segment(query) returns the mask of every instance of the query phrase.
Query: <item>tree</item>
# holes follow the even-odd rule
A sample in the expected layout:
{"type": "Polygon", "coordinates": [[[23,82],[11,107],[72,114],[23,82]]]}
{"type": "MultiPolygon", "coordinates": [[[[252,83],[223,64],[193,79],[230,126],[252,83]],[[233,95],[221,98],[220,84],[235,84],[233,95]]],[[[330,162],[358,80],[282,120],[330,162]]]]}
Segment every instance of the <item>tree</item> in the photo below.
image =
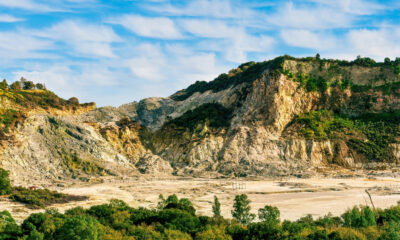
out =
{"type": "Polygon", "coordinates": [[[35,84],[31,81],[27,81],[23,82],[23,89],[26,90],[31,90],[35,88],[35,84]]]}
{"type": "Polygon", "coordinates": [[[258,211],[258,218],[261,219],[259,220],[264,222],[279,223],[280,221],[280,212],[277,207],[267,205],[263,208],[260,208],[258,211]]]}
{"type": "Polygon", "coordinates": [[[391,62],[390,58],[386,57],[384,60],[385,65],[390,65],[391,63],[391,62]]]}
{"type": "Polygon", "coordinates": [[[320,60],[320,55],[321,54],[317,53],[315,58],[317,59],[315,60],[320,60]]]}
{"type": "Polygon", "coordinates": [[[41,90],[45,89],[45,86],[43,84],[39,83],[36,84],[36,89],[41,90]]]}
{"type": "Polygon", "coordinates": [[[9,172],[1,168],[0,169],[0,195],[10,194],[12,189],[9,177],[9,172]]]}
{"type": "Polygon", "coordinates": [[[234,208],[231,212],[234,219],[235,219],[241,224],[246,224],[250,223],[254,220],[255,216],[255,214],[250,213],[251,208],[250,205],[250,201],[245,193],[240,195],[236,195],[235,198],[233,208],[234,208]]]}
{"type": "Polygon", "coordinates": [[[10,89],[15,90],[21,90],[21,83],[18,81],[13,82],[10,86],[10,89]]]}
{"type": "Polygon", "coordinates": [[[72,97],[67,101],[70,103],[74,105],[79,105],[79,101],[78,98],[74,97],[72,97]]]}
{"type": "Polygon", "coordinates": [[[212,212],[213,210],[214,217],[219,217],[221,216],[220,209],[221,204],[220,203],[217,197],[218,196],[214,196],[214,203],[212,207],[212,212]]]}
{"type": "Polygon", "coordinates": [[[100,230],[98,221],[92,217],[88,216],[74,216],[67,219],[60,229],[56,233],[55,239],[64,240],[96,240],[101,238],[100,230]]]}
{"type": "Polygon", "coordinates": [[[164,209],[166,204],[166,201],[163,195],[161,193],[158,198],[157,210],[160,211],[164,209]]]}
{"type": "Polygon", "coordinates": [[[8,84],[6,79],[2,79],[4,80],[0,83],[0,88],[6,90],[8,89],[8,84]]]}

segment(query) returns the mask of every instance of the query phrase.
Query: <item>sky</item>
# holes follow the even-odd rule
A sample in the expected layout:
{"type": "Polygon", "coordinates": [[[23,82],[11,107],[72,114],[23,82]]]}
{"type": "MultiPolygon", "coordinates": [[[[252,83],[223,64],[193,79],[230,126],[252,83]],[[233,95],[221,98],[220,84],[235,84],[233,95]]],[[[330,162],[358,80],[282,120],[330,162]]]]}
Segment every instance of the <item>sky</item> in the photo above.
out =
{"type": "Polygon", "coordinates": [[[285,0],[281,1],[275,0],[129,0],[0,0],[0,77],[12,82],[24,77],[35,82],[43,83],[62,98],[78,97],[82,103],[95,101],[98,106],[115,106],[149,97],[166,97],[198,80],[209,81],[247,61],[264,61],[286,54],[294,56],[314,56],[317,52],[324,58],[337,58],[351,60],[359,55],[381,61],[386,57],[393,59],[400,55],[400,2],[396,0],[383,1],[363,0],[285,0]]]}

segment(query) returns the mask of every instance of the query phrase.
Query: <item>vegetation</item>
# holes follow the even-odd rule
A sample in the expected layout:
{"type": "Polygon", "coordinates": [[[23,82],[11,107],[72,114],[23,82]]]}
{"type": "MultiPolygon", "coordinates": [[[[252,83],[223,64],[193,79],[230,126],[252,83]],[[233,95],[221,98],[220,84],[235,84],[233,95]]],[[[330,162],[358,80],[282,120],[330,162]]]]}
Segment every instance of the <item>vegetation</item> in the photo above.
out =
{"type": "Polygon", "coordinates": [[[231,118],[231,110],[224,107],[220,104],[216,103],[208,103],[202,105],[194,110],[190,110],[186,112],[181,116],[169,121],[164,124],[163,128],[172,128],[175,130],[188,130],[192,132],[200,125],[205,125],[208,127],[216,129],[221,128],[229,127],[229,123],[231,118]]]}
{"type": "Polygon", "coordinates": [[[254,219],[256,214],[250,213],[250,201],[247,196],[248,195],[242,194],[236,196],[234,202],[232,213],[233,218],[237,220],[240,224],[247,224],[251,223],[254,219]]]}
{"type": "Polygon", "coordinates": [[[263,72],[267,69],[274,70],[279,70],[282,68],[282,64],[285,57],[278,57],[274,59],[267,61],[257,63],[253,62],[249,62],[242,64],[237,68],[233,69],[227,74],[224,73],[220,75],[212,81],[208,82],[204,81],[198,81],[188,87],[188,88],[178,92],[171,97],[177,101],[183,101],[197,92],[202,93],[209,90],[216,92],[238,85],[242,83],[254,81],[256,78],[260,77],[263,72]]]}
{"type": "MultiPolygon", "coordinates": [[[[8,211],[0,212],[0,239],[44,239],[48,240],[57,239],[91,239],[119,240],[150,239],[213,240],[233,240],[252,239],[295,240],[299,239],[310,240],[324,239],[339,240],[359,239],[364,240],[385,240],[400,239],[400,205],[385,209],[378,209],[374,211],[367,206],[357,206],[348,210],[340,217],[335,217],[330,214],[316,219],[309,215],[301,218],[296,221],[280,221],[278,208],[271,206],[266,206],[258,211],[261,222],[240,223],[236,220],[228,220],[220,216],[216,217],[197,216],[190,208],[185,210],[179,207],[179,203],[192,205],[189,201],[180,199],[174,194],[165,199],[160,196],[159,208],[155,209],[137,208],[132,208],[122,201],[118,200],[112,200],[107,204],[93,206],[88,209],[78,207],[67,210],[63,215],[54,209],[49,209],[42,213],[31,214],[21,225],[17,225],[8,211]],[[177,204],[167,208],[170,203],[177,204]]],[[[246,195],[239,195],[235,197],[234,209],[238,202],[244,203],[249,201],[246,195]]]]}
{"type": "Polygon", "coordinates": [[[0,195],[5,195],[11,193],[11,189],[12,189],[9,177],[9,172],[1,168],[0,169],[0,195]]]}
{"type": "Polygon", "coordinates": [[[221,205],[219,201],[217,196],[214,196],[214,203],[212,207],[212,211],[214,215],[214,217],[218,217],[221,216],[221,208],[220,210],[221,205]]]}
{"type": "MultiPolygon", "coordinates": [[[[268,69],[272,73],[279,71],[291,77],[297,81],[309,91],[324,91],[329,86],[338,86],[343,89],[350,87],[350,81],[346,79],[339,81],[330,82],[321,77],[310,76],[306,74],[299,74],[295,76],[289,72],[283,70],[283,62],[286,60],[294,60],[300,63],[312,62],[319,65],[321,70],[323,65],[328,64],[331,66],[331,70],[337,69],[340,67],[350,67],[354,66],[367,67],[377,67],[391,71],[396,75],[400,75],[400,57],[392,61],[387,57],[384,62],[375,62],[372,58],[358,56],[354,61],[327,59],[322,59],[318,53],[315,57],[296,58],[288,55],[281,56],[271,60],[262,62],[251,62],[245,63],[229,71],[227,75],[226,73],[220,75],[212,81],[208,82],[204,81],[198,81],[191,85],[187,88],[176,93],[171,98],[177,101],[182,101],[188,98],[197,92],[202,93],[209,90],[216,92],[247,82],[251,82],[260,77],[263,72],[268,69]]],[[[354,86],[356,90],[363,86],[354,86]]],[[[368,86],[368,90],[374,87],[368,86]]],[[[386,88],[391,86],[390,82],[386,88]]]]}
{"type": "Polygon", "coordinates": [[[390,144],[396,142],[396,138],[400,133],[400,112],[396,112],[376,114],[367,114],[352,118],[340,115],[327,110],[320,110],[298,115],[294,122],[301,126],[298,132],[306,138],[323,140],[324,139],[342,139],[346,141],[349,146],[358,152],[366,156],[367,159],[379,161],[390,161],[394,159],[390,150],[390,144]]]}
{"type": "Polygon", "coordinates": [[[14,201],[26,204],[30,208],[36,209],[39,208],[43,208],[51,205],[57,203],[65,203],[73,201],[80,201],[88,199],[87,197],[83,196],[79,196],[69,195],[46,189],[39,189],[33,190],[21,187],[14,187],[11,192],[9,198],[14,201]]]}
{"type": "MultiPolygon", "coordinates": [[[[55,191],[51,191],[47,189],[31,189],[20,187],[12,187],[9,177],[9,172],[1,168],[0,169],[0,195],[8,195],[9,199],[26,204],[30,208],[43,208],[56,203],[65,203],[73,201],[80,201],[85,200],[88,198],[84,196],[78,196],[63,194],[55,191]]],[[[1,221],[0,223],[0,230],[1,228],[1,221]]],[[[1,218],[1,212],[0,215],[1,218]]]]}

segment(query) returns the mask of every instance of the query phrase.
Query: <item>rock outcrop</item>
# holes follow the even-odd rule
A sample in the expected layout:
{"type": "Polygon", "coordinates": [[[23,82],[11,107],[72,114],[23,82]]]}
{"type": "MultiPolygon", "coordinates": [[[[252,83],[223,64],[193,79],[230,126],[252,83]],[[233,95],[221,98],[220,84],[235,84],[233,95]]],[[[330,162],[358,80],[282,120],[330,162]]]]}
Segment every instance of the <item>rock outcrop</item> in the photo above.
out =
{"type": "MultiPolygon", "coordinates": [[[[365,66],[355,63],[344,63],[340,61],[281,57],[264,63],[246,63],[209,83],[199,82],[167,98],[150,98],[117,107],[107,107],[76,110],[67,114],[47,110],[31,112],[19,127],[13,130],[14,140],[5,142],[0,153],[0,165],[11,171],[13,180],[20,183],[30,180],[58,180],[68,178],[87,180],[96,175],[126,175],[149,174],[157,176],[170,174],[192,176],[251,176],[310,175],[322,168],[328,169],[338,166],[346,168],[365,168],[382,164],[397,164],[400,155],[399,136],[390,139],[386,154],[380,159],[371,159],[371,154],[362,151],[359,144],[371,142],[371,135],[345,127],[334,135],[333,130],[328,128],[332,137],[315,137],[304,134],[305,124],[295,120],[303,114],[323,110],[348,118],[357,118],[367,114],[395,113],[400,110],[400,76],[393,70],[398,65],[383,65],[365,66]],[[209,117],[205,111],[213,111],[209,117]]],[[[2,108],[20,109],[12,101],[3,99],[0,103],[2,108]]]]}

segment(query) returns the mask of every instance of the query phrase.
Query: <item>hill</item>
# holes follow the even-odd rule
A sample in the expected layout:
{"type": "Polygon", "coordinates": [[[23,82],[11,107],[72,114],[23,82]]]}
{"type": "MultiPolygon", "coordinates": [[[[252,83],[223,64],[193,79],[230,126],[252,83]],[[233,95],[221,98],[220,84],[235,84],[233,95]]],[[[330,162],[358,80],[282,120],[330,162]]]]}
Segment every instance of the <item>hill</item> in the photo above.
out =
{"type": "Polygon", "coordinates": [[[144,174],[156,175],[209,176],[284,176],[289,175],[310,176],[317,173],[336,174],[345,169],[362,169],[377,170],[388,169],[397,164],[400,157],[399,133],[400,101],[400,59],[378,63],[368,58],[358,58],[353,61],[322,59],[318,57],[297,58],[284,56],[263,62],[248,62],[219,76],[211,82],[200,81],[166,98],[149,98],[117,107],[94,108],[94,104],[78,104],[58,98],[48,90],[2,90],[0,108],[5,109],[3,120],[4,129],[13,128],[8,133],[14,140],[5,140],[0,155],[0,166],[11,171],[14,182],[23,184],[28,179],[39,181],[60,181],[73,178],[83,181],[95,181],[95,176],[114,175],[122,176],[144,174]],[[24,120],[14,122],[14,118],[24,120]]]}

